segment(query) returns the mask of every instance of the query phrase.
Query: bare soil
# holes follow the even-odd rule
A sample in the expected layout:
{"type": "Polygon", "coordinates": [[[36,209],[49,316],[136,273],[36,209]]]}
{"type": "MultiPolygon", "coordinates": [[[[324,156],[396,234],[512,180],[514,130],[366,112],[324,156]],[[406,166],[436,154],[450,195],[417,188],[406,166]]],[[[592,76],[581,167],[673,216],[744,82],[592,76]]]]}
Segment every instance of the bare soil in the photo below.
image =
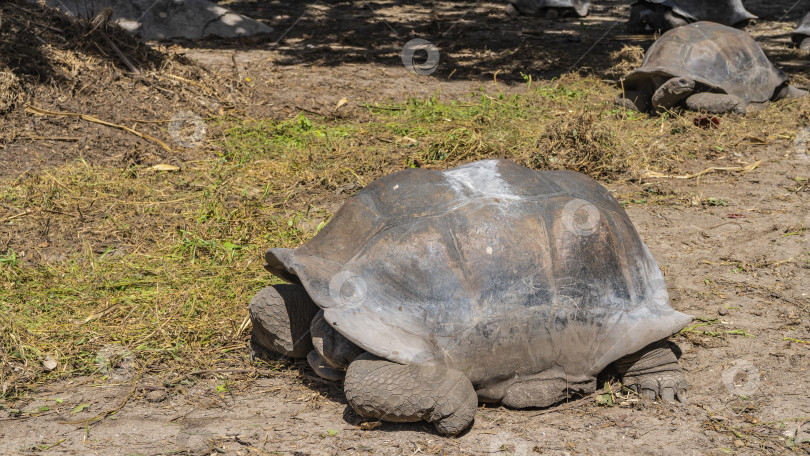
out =
{"type": "MultiPolygon", "coordinates": [[[[745,160],[762,162],[750,172],[718,171],[691,178],[656,178],[605,184],[622,203],[664,271],[675,309],[697,316],[696,327],[672,337],[684,353],[680,361],[690,383],[688,404],[670,404],[643,400],[617,393],[614,406],[600,406],[592,396],[546,410],[512,410],[482,405],[471,430],[454,439],[440,437],[430,425],[385,423],[368,431],[344,400],[341,386],[320,380],[301,362],[279,369],[262,365],[257,372],[214,371],[168,381],[158,372],[139,377],[124,365],[106,380],[83,377],[40,386],[35,392],[0,405],[0,454],[246,454],[404,454],[568,454],[810,454],[810,186],[810,160],[788,140],[773,140],[745,160]]],[[[508,18],[501,3],[421,2],[336,2],[327,4],[231,1],[222,4],[265,22],[281,33],[301,18],[279,45],[272,46],[277,37],[192,43],[162,48],[177,56],[166,62],[146,48],[127,51],[143,64],[183,78],[156,83],[160,76],[145,71],[143,84],[111,73],[94,75],[92,85],[71,87],[70,68],[54,69],[67,75],[62,83],[32,90],[15,110],[0,115],[0,177],[9,180],[80,158],[94,165],[180,163],[200,157],[168,152],[155,142],[75,117],[33,116],[18,108],[24,102],[47,110],[83,113],[165,138],[165,126],[136,120],[166,119],[187,108],[215,115],[221,108],[244,116],[284,118],[302,110],[361,121],[365,104],[435,95],[448,99],[463,99],[480,87],[514,93],[524,90],[522,73],[548,79],[572,70],[594,73],[609,80],[619,76],[609,55],[630,40],[620,37],[629,5],[616,1],[597,1],[589,18],[508,18]],[[440,46],[442,63],[432,77],[419,77],[403,67],[398,56],[403,43],[413,37],[425,37],[440,46]],[[343,97],[350,103],[338,113],[333,109],[343,97]]],[[[809,79],[808,56],[788,48],[790,32],[808,4],[791,9],[792,1],[751,2],[745,5],[762,19],[748,28],[774,61],[800,83],[809,79]]],[[[735,158],[733,149],[683,162],[684,172],[696,172],[735,158]]],[[[57,33],[33,22],[29,31],[57,33]]],[[[21,84],[30,84],[38,75],[20,74],[21,84]]],[[[652,41],[635,40],[644,48],[652,41]]]]}

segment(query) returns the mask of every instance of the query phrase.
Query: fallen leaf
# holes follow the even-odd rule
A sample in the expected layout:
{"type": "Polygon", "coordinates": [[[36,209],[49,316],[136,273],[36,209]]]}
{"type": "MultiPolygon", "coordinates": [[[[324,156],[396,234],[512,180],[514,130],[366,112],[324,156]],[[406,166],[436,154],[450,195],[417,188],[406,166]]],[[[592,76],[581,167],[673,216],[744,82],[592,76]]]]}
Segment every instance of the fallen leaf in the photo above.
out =
{"type": "Polygon", "coordinates": [[[367,422],[364,422],[359,425],[360,429],[365,430],[369,430],[374,429],[378,427],[382,424],[380,421],[371,421],[367,422]]]}
{"type": "Polygon", "coordinates": [[[349,101],[349,99],[344,97],[339,100],[334,109],[335,110],[337,110],[348,103],[349,101]]]}

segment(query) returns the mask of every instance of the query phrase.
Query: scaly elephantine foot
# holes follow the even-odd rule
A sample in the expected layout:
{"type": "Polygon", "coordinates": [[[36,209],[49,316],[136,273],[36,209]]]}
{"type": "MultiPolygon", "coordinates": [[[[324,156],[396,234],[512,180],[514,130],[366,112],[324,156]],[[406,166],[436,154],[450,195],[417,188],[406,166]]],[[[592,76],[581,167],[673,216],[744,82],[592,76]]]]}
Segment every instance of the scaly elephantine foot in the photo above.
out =
{"type": "Polygon", "coordinates": [[[720,113],[733,112],[739,114],[745,114],[748,109],[742,99],[734,95],[717,93],[702,92],[689,96],[686,100],[686,104],[689,109],[701,112],[713,113],[720,114],[720,113]]]}
{"type": "Polygon", "coordinates": [[[460,372],[451,369],[423,364],[415,365],[404,365],[377,358],[368,353],[362,355],[350,364],[344,383],[344,389],[347,400],[356,412],[364,417],[396,422],[413,422],[424,420],[433,423],[439,432],[448,436],[454,436],[469,427],[473,422],[478,403],[476,393],[470,381],[460,372]]]}
{"type": "Polygon", "coordinates": [[[310,324],[319,309],[307,294],[304,288],[298,285],[275,285],[263,289],[256,294],[250,302],[249,313],[252,323],[251,346],[255,353],[267,350],[285,356],[296,358],[305,358],[313,348],[310,332],[310,324]]]}
{"type": "Polygon", "coordinates": [[[674,401],[676,397],[681,402],[685,402],[688,384],[683,372],[678,365],[677,357],[668,341],[661,341],[650,345],[639,351],[616,361],[614,365],[621,379],[623,385],[635,391],[645,397],[652,399],[659,397],[667,401],[674,401]]]}

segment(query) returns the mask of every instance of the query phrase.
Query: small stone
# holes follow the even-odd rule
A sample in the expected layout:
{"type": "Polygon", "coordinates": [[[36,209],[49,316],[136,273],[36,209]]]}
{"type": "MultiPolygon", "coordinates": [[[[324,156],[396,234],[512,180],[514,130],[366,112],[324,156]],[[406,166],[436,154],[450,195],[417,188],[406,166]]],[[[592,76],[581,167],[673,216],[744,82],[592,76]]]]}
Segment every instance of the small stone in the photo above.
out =
{"type": "Polygon", "coordinates": [[[160,402],[164,401],[167,397],[165,390],[154,390],[149,392],[146,396],[147,401],[152,402],[160,402]]]}
{"type": "Polygon", "coordinates": [[[741,448],[746,446],[745,442],[739,439],[738,439],[734,441],[734,446],[738,448],[741,448]]]}
{"type": "Polygon", "coordinates": [[[57,366],[57,362],[50,357],[51,356],[46,356],[42,362],[44,368],[49,371],[54,370],[57,366]]]}
{"type": "Polygon", "coordinates": [[[728,314],[728,310],[726,307],[720,306],[717,311],[719,315],[724,316],[728,314]]]}

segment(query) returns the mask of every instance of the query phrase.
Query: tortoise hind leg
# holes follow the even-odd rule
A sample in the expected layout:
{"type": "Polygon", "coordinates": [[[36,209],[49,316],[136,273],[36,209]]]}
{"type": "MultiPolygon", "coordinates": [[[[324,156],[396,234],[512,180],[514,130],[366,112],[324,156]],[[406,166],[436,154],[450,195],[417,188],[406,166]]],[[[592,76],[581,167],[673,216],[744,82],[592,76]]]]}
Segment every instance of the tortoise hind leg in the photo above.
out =
{"type": "Polygon", "coordinates": [[[319,310],[317,306],[308,295],[303,287],[298,285],[285,284],[267,287],[261,290],[252,298],[249,308],[249,313],[252,324],[251,339],[251,346],[254,356],[268,355],[269,353],[296,358],[304,358],[313,348],[309,330],[311,321],[319,310]]]}
{"type": "Polygon", "coordinates": [[[687,381],[683,372],[678,365],[678,358],[673,350],[672,346],[668,341],[664,340],[652,344],[635,353],[626,356],[614,362],[614,366],[621,380],[622,384],[648,398],[654,399],[658,396],[667,401],[674,401],[676,397],[681,402],[686,402],[687,381]]]}
{"type": "Polygon", "coordinates": [[[439,432],[448,436],[454,436],[469,427],[473,422],[478,403],[476,393],[470,381],[461,372],[450,369],[423,364],[404,365],[377,358],[366,352],[349,365],[344,382],[344,390],[347,401],[357,413],[364,417],[396,422],[413,422],[425,420],[434,424],[439,432]]]}

